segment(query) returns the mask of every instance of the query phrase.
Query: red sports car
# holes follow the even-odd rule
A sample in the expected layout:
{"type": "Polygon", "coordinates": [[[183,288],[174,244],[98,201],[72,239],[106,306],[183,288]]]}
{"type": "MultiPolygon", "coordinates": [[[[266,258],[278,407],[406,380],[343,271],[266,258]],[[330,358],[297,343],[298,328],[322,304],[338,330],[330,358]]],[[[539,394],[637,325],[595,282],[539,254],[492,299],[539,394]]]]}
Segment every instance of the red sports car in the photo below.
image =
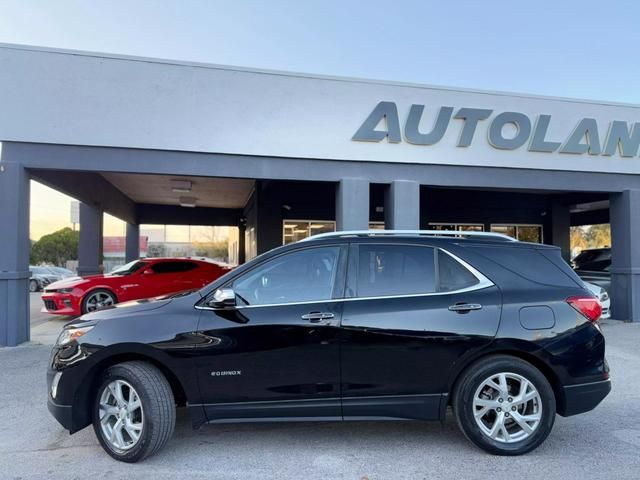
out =
{"type": "Polygon", "coordinates": [[[108,274],[69,278],[52,283],[46,287],[42,296],[45,306],[43,311],[54,314],[67,315],[79,315],[121,302],[158,296],[190,289],[199,289],[226,273],[233,268],[223,264],[188,258],[146,258],[136,260],[116,269],[108,274]]]}

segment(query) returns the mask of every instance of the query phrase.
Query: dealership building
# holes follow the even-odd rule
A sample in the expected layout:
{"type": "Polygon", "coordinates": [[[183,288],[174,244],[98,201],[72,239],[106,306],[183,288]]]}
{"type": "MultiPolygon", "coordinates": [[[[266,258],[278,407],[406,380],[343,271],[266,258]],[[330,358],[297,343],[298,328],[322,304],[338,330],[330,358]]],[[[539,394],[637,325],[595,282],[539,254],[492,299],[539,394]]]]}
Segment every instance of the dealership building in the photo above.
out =
{"type": "Polygon", "coordinates": [[[81,201],[79,273],[99,272],[102,261],[102,217],[106,212],[127,222],[126,257],[133,260],[140,255],[140,224],[238,226],[238,257],[241,262],[270,249],[317,232],[377,228],[400,229],[450,229],[503,232],[521,239],[557,245],[568,259],[571,226],[610,223],[612,235],[612,315],[618,319],[640,321],[640,106],[623,104],[248,69],[214,65],[0,44],[0,226],[0,345],[14,345],[29,339],[29,180],[34,179],[81,201]]]}

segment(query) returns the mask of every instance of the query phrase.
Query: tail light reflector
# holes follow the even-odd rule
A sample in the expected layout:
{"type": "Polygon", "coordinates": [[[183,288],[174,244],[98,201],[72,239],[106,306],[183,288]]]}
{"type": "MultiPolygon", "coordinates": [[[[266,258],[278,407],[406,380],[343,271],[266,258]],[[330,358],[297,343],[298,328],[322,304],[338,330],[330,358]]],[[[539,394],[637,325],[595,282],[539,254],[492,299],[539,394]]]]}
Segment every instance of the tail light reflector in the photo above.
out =
{"type": "Polygon", "coordinates": [[[566,302],[591,322],[596,322],[600,317],[602,313],[602,307],[599,300],[597,298],[590,296],[574,296],[567,298],[566,302]]]}

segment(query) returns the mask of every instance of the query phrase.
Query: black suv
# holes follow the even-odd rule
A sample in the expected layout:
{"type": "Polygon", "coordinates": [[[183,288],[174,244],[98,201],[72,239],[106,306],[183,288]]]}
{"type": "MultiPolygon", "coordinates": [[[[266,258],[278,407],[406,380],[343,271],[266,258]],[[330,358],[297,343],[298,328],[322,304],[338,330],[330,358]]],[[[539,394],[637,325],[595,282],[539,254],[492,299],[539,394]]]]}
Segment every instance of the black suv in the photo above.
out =
{"type": "Polygon", "coordinates": [[[513,241],[498,234],[372,231],[324,234],[267,252],[227,274],[201,290],[120,305],[84,316],[66,325],[53,350],[48,372],[48,406],[59,422],[72,433],[92,424],[100,443],[113,458],[129,462],[139,461],[161,448],[173,434],[176,406],[187,406],[195,428],[207,422],[394,419],[443,420],[450,405],[463,432],[474,444],[494,454],[515,455],[530,451],[546,440],[557,414],[568,416],[591,410],[611,391],[604,339],[597,322],[601,310],[598,302],[553,247],[513,241]]]}

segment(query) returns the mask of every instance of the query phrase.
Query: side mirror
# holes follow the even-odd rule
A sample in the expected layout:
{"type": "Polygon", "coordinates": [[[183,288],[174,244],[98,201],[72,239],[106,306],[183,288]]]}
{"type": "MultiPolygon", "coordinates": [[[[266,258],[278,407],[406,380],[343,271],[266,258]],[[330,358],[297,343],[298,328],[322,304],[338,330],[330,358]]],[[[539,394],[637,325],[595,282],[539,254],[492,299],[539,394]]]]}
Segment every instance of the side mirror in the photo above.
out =
{"type": "Polygon", "coordinates": [[[212,299],[207,302],[210,307],[219,308],[227,308],[236,306],[236,295],[233,289],[229,288],[223,288],[217,290],[214,294],[212,299]]]}
{"type": "Polygon", "coordinates": [[[141,272],[145,275],[151,275],[155,273],[152,268],[148,268],[141,272]]]}

